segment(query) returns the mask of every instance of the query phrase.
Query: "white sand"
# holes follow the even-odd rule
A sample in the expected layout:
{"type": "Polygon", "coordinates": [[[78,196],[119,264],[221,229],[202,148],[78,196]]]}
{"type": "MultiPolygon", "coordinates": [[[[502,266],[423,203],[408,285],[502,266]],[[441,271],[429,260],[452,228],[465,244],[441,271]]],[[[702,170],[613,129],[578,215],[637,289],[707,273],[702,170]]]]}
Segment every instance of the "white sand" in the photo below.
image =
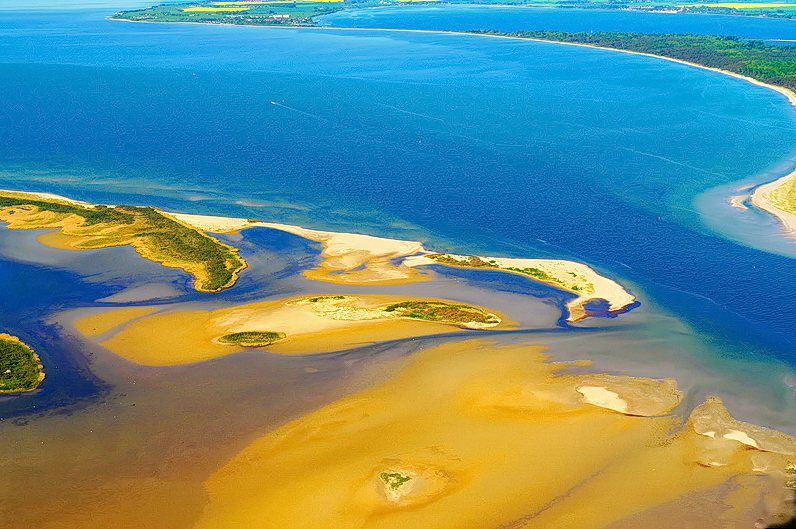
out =
{"type": "Polygon", "coordinates": [[[600,407],[616,411],[625,414],[628,410],[628,406],[627,402],[620,398],[618,393],[610,391],[603,387],[597,386],[580,386],[575,389],[583,395],[584,402],[600,407]]]}
{"type": "Polygon", "coordinates": [[[775,216],[782,226],[786,234],[790,236],[796,237],[796,216],[780,209],[770,200],[770,194],[779,187],[796,177],[796,170],[787,175],[770,183],[764,184],[756,188],[751,197],[751,203],[758,208],[763,210],[775,216]]]}

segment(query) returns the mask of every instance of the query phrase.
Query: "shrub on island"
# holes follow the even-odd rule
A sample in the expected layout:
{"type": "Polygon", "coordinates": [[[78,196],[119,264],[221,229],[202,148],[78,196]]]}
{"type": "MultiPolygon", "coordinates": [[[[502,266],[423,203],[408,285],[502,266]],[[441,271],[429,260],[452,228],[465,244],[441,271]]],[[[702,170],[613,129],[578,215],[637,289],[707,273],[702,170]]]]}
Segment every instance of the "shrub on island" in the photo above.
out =
{"type": "Polygon", "coordinates": [[[400,317],[414,318],[434,322],[462,324],[471,323],[477,323],[491,325],[500,323],[500,319],[495,315],[469,305],[419,301],[409,301],[390,305],[384,308],[384,312],[397,312],[400,317]]]}
{"type": "Polygon", "coordinates": [[[0,393],[9,393],[30,391],[36,389],[44,378],[40,359],[31,348],[15,337],[7,334],[0,334],[0,393]]]}
{"type": "Polygon", "coordinates": [[[245,331],[227,334],[222,336],[217,339],[218,342],[223,344],[238,345],[248,347],[260,347],[269,345],[277,341],[285,338],[286,334],[281,332],[267,331],[245,331]]]}

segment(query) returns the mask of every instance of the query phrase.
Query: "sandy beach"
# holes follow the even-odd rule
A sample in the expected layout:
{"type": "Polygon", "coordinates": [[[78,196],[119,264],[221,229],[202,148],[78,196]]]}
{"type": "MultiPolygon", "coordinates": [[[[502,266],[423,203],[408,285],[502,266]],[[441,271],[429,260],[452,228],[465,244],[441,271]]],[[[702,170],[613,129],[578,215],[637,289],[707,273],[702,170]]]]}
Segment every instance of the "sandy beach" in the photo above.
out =
{"type": "Polygon", "coordinates": [[[796,238],[796,215],[780,209],[772,200],[772,195],[777,189],[790,183],[796,178],[796,170],[781,178],[769,183],[761,185],[755,189],[751,196],[751,203],[758,208],[768,212],[774,216],[780,223],[785,234],[792,238],[796,238]]]}

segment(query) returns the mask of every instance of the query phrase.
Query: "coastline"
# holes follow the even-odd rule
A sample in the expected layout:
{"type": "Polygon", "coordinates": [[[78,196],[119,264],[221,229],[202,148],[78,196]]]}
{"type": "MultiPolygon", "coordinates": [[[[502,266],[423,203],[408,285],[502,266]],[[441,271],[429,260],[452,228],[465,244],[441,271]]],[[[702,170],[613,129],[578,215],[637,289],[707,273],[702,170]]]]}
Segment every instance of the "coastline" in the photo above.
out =
{"type": "Polygon", "coordinates": [[[774,216],[781,226],[783,233],[786,237],[796,239],[796,215],[785,211],[776,206],[770,199],[770,194],[796,177],[796,169],[790,173],[774,181],[760,185],[755,189],[751,195],[751,204],[760,209],[774,216]]]}

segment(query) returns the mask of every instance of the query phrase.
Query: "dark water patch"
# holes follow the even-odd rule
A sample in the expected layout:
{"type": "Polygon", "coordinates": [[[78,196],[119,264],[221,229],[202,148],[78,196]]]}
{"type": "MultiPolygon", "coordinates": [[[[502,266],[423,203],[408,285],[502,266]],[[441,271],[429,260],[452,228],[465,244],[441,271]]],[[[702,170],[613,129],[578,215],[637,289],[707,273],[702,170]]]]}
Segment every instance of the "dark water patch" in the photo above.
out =
{"type": "Polygon", "coordinates": [[[464,280],[476,287],[494,291],[526,295],[545,300],[545,302],[553,304],[562,312],[558,322],[558,326],[568,326],[565,321],[568,314],[566,303],[577,297],[576,295],[522,276],[515,274],[486,269],[480,270],[444,266],[439,265],[430,265],[426,267],[442,276],[464,280]]]}

